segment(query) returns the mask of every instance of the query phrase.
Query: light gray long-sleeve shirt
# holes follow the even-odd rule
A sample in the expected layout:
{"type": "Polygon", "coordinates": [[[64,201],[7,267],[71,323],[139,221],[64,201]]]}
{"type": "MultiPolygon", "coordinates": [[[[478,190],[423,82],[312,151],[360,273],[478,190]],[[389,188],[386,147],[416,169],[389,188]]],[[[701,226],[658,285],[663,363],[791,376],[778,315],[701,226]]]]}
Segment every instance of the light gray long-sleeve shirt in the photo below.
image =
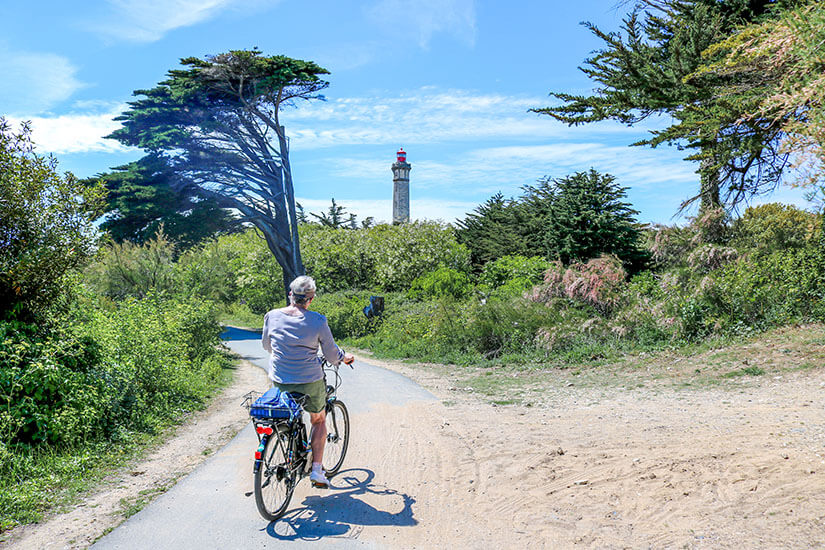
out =
{"type": "Polygon", "coordinates": [[[319,347],[327,361],[336,365],[343,359],[344,353],[335,343],[325,316],[313,311],[304,311],[302,316],[291,316],[277,309],[268,312],[265,316],[262,337],[262,347],[270,353],[269,378],[277,383],[292,384],[310,383],[323,378],[323,372],[320,359],[317,355],[319,347]]]}

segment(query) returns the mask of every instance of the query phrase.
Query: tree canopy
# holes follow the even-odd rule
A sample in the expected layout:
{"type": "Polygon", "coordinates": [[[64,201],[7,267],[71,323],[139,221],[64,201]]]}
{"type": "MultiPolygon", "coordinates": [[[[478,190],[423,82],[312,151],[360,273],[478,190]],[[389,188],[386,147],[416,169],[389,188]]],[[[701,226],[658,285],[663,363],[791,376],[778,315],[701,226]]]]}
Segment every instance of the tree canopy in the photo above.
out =
{"type": "Polygon", "coordinates": [[[91,220],[101,213],[104,191],[100,185],[80,182],[70,173],[59,175],[55,159],[38,155],[34,151],[29,128],[25,125],[16,133],[4,119],[0,118],[0,319],[12,317],[30,321],[51,304],[63,291],[63,275],[81,264],[95,253],[97,244],[97,232],[91,220]]]}
{"type": "Polygon", "coordinates": [[[174,176],[164,159],[154,155],[148,155],[138,161],[114,168],[111,172],[94,177],[103,182],[108,192],[106,201],[105,216],[100,228],[108,232],[116,242],[129,241],[136,244],[142,244],[157,234],[162,224],[165,237],[174,242],[179,250],[187,249],[206,238],[228,233],[241,228],[228,210],[220,208],[214,198],[200,198],[193,196],[189,189],[172,186],[174,176]]]}
{"type": "Polygon", "coordinates": [[[821,48],[825,40],[825,6],[821,2],[809,1],[793,9],[784,10],[777,18],[746,27],[742,31],[711,48],[715,61],[702,68],[699,72],[724,77],[747,74],[762,83],[749,110],[742,115],[746,119],[774,119],[781,123],[784,134],[783,151],[793,155],[796,167],[803,168],[799,183],[806,185],[821,182],[825,169],[825,64],[821,48]]]}
{"type": "Polygon", "coordinates": [[[778,148],[782,134],[782,119],[774,117],[743,117],[753,106],[755,94],[751,92],[761,84],[752,74],[721,75],[696,72],[708,59],[701,54],[714,44],[732,36],[742,25],[774,16],[778,8],[796,3],[792,0],[639,0],[623,21],[622,32],[608,33],[589,23],[584,25],[604,42],[604,47],[585,61],[581,70],[598,85],[591,96],[551,93],[562,104],[534,110],[572,125],[611,119],[631,126],[657,114],[672,117],[673,123],[663,130],[653,131],[651,137],[634,144],[656,146],[664,143],[675,144],[692,152],[685,159],[699,162],[700,192],[687,199],[683,207],[700,198],[700,209],[734,206],[756,194],[772,190],[777,184],[788,157],[778,148]]]}
{"type": "Polygon", "coordinates": [[[285,287],[296,276],[304,272],[299,245],[292,173],[289,161],[289,145],[284,127],[280,121],[280,110],[301,100],[324,99],[320,92],[329,85],[321,76],[329,72],[312,62],[293,59],[283,56],[265,56],[258,50],[235,50],[202,59],[191,57],[180,60],[184,68],[167,71],[168,78],[152,89],[136,91],[137,100],[129,103],[129,109],[118,118],[124,125],[109,136],[125,144],[140,147],[165,159],[175,177],[174,183],[177,188],[195,187],[199,196],[214,199],[220,207],[233,208],[240,213],[240,221],[253,223],[262,233],[271,251],[283,269],[285,287]]]}
{"type": "Polygon", "coordinates": [[[522,196],[517,199],[506,199],[499,193],[490,198],[457,224],[458,241],[470,247],[472,263],[478,268],[490,262],[509,255],[541,256],[549,260],[560,260],[566,264],[576,261],[584,261],[605,254],[614,254],[633,272],[643,266],[647,258],[639,245],[640,228],[635,220],[636,211],[625,201],[626,188],[619,186],[614,177],[592,169],[557,179],[546,177],[540,180],[536,186],[524,186],[522,196]]]}

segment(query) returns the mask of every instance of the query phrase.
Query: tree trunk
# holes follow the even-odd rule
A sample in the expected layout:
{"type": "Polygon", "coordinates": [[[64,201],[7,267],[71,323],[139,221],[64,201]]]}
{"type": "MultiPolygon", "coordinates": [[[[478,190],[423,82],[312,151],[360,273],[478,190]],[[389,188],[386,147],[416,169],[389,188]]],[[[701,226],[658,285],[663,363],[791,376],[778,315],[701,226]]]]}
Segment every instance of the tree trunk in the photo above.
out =
{"type": "Polygon", "coordinates": [[[704,158],[700,164],[700,178],[701,182],[700,193],[700,203],[699,212],[700,216],[705,213],[712,210],[716,210],[722,207],[720,199],[720,195],[719,174],[715,167],[715,161],[711,158],[704,158]]]}

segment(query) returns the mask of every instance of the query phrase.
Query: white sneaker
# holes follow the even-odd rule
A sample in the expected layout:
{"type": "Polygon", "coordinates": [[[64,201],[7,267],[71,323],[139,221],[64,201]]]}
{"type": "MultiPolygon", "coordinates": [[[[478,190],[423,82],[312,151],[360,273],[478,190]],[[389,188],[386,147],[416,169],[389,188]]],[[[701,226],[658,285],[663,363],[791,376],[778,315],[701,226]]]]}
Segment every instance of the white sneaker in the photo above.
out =
{"type": "Polygon", "coordinates": [[[329,482],[324,473],[322,469],[318,471],[312,471],[310,475],[310,480],[313,486],[317,488],[329,488],[329,482]]]}

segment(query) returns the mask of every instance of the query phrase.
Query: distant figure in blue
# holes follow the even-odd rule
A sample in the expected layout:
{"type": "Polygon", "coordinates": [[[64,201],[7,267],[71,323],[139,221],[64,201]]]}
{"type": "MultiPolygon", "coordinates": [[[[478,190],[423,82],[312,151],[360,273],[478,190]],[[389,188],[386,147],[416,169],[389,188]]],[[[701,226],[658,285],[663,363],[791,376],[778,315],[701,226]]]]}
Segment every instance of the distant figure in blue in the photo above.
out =
{"type": "Polygon", "coordinates": [[[271,354],[268,373],[270,379],[281,391],[305,394],[307,398],[304,408],[309,414],[312,427],[310,436],[312,452],[312,470],[310,476],[313,487],[328,488],[329,483],[322,468],[322,459],[327,436],[325,420],[326,389],[323,371],[318,353],[319,346],[326,361],[336,365],[341,362],[352,363],[354,356],[341,350],[335,343],[325,316],[308,310],[316,292],[316,282],[309,276],[299,276],[290,285],[289,306],[269,311],[265,316],[262,337],[263,348],[271,354]]]}

